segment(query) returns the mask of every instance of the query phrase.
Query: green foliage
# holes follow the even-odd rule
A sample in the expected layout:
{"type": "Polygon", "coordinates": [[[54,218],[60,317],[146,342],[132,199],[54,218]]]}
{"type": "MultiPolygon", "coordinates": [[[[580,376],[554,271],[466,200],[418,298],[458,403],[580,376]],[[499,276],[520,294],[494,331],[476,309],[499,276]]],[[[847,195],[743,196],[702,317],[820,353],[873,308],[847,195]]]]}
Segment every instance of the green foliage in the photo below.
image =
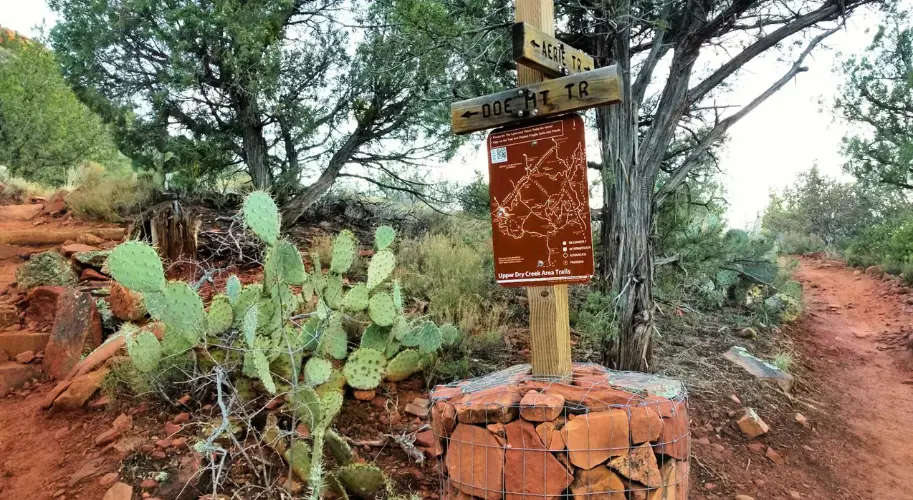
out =
{"type": "Polygon", "coordinates": [[[234,315],[230,300],[228,296],[223,294],[219,294],[212,298],[208,312],[209,334],[220,334],[231,328],[234,321],[234,315]]]}
{"type": "Polygon", "coordinates": [[[3,125],[0,129],[0,165],[6,165],[12,174],[47,185],[61,186],[67,182],[67,171],[88,161],[96,161],[112,165],[122,161],[109,132],[98,117],[79,100],[64,80],[54,53],[36,42],[7,41],[0,44],[0,104],[0,115],[3,125]]]}
{"type": "Polygon", "coordinates": [[[333,369],[331,362],[325,359],[317,357],[312,357],[306,362],[304,370],[306,382],[312,386],[317,386],[326,382],[329,380],[333,369]]]}
{"type": "Polygon", "coordinates": [[[913,69],[910,62],[910,55],[913,51],[913,27],[909,22],[909,12],[891,11],[890,21],[879,28],[867,50],[851,55],[845,59],[841,73],[845,78],[834,107],[850,125],[848,135],[843,138],[843,154],[846,159],[845,169],[865,183],[890,185],[908,191],[913,183],[913,134],[910,129],[910,118],[913,111],[913,69]]]}
{"type": "Polygon", "coordinates": [[[226,294],[233,305],[236,302],[241,291],[242,286],[240,280],[237,276],[233,274],[228,279],[226,282],[226,294]]]}
{"type": "Polygon", "coordinates": [[[111,222],[120,221],[143,208],[161,187],[161,180],[155,173],[136,173],[127,168],[119,168],[105,167],[97,163],[89,162],[76,170],[69,183],[73,190],[65,199],[68,209],[83,219],[97,220],[111,222]]]}
{"type": "Polygon", "coordinates": [[[388,326],[392,325],[397,313],[392,297],[388,293],[381,292],[373,295],[370,299],[368,308],[369,316],[373,322],[380,326],[388,326]]]}
{"type": "Polygon", "coordinates": [[[386,477],[380,469],[374,465],[362,464],[351,464],[340,469],[338,473],[338,477],[346,489],[363,498],[367,498],[382,490],[385,486],[387,481],[386,477]]]}
{"type": "Polygon", "coordinates": [[[589,291],[584,302],[577,311],[574,327],[581,335],[585,343],[592,348],[596,348],[617,337],[617,324],[615,320],[614,305],[610,298],[597,291],[589,291]]]}
{"type": "Polygon", "coordinates": [[[333,245],[330,272],[338,274],[344,274],[351,268],[356,256],[356,240],[354,235],[351,231],[343,230],[337,236],[333,245]]]}
{"type": "Polygon", "coordinates": [[[457,196],[461,208],[464,213],[473,217],[487,220],[491,214],[489,188],[488,184],[480,174],[477,174],[473,181],[461,188],[457,196]]]}
{"type": "Polygon", "coordinates": [[[391,381],[399,381],[404,380],[420,370],[421,355],[418,351],[411,349],[406,349],[399,353],[392,359],[388,363],[386,369],[386,378],[391,381]]]}
{"type": "Polygon", "coordinates": [[[380,250],[372,258],[368,268],[368,277],[366,285],[370,292],[389,278],[396,266],[396,259],[393,253],[388,250],[380,250]]]}

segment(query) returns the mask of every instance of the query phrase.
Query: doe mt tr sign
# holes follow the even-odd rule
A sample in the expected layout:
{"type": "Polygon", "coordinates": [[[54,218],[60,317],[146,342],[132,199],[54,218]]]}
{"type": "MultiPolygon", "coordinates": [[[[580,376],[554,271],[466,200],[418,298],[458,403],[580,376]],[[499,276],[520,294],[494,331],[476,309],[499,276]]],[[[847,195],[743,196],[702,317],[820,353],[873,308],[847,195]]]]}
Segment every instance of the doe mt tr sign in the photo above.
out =
{"type": "Polygon", "coordinates": [[[528,126],[496,130],[488,136],[490,183],[490,202],[493,230],[494,265],[497,282],[504,286],[535,286],[589,282],[594,274],[584,124],[580,115],[570,115],[528,126]]]}

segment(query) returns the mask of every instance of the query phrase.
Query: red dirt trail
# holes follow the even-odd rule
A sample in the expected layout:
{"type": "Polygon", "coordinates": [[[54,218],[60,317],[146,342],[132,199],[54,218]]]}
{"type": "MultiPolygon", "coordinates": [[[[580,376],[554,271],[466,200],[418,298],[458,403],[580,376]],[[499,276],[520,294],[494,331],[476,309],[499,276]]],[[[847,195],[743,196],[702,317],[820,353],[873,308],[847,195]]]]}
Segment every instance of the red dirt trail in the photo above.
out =
{"type": "Polygon", "coordinates": [[[913,377],[910,353],[902,348],[890,348],[888,344],[902,327],[910,332],[911,318],[904,299],[909,296],[886,292],[889,288],[885,282],[866,276],[855,276],[851,270],[821,266],[813,261],[803,260],[797,276],[805,286],[806,310],[806,336],[797,340],[803,345],[809,358],[816,356],[823,362],[823,373],[818,373],[822,386],[815,389],[837,406],[835,423],[845,422],[845,429],[826,429],[825,434],[847,432],[860,447],[839,447],[838,443],[825,444],[824,451],[834,453],[833,478],[859,498],[913,500],[913,436],[910,412],[913,407],[913,377]]]}

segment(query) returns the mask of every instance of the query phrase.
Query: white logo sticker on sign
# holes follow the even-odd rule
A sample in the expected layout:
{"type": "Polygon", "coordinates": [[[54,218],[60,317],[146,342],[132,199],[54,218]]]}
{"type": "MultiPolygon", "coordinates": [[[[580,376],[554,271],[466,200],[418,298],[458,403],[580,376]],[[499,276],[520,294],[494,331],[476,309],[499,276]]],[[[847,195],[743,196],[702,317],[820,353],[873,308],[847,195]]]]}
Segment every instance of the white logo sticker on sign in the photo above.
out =
{"type": "Polygon", "coordinates": [[[501,163],[507,161],[507,147],[500,147],[491,149],[491,163],[501,163]]]}

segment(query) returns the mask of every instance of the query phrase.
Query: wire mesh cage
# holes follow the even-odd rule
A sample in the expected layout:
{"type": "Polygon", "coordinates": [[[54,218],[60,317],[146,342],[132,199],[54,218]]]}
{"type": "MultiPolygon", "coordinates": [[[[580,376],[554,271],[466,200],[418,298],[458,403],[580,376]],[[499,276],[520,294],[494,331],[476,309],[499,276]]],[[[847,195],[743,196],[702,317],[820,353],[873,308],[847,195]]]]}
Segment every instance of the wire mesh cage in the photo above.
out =
{"type": "Polygon", "coordinates": [[[680,381],[651,374],[613,371],[594,364],[574,364],[572,375],[557,381],[530,375],[530,365],[519,365],[478,378],[435,388],[432,394],[432,429],[445,451],[438,462],[441,469],[441,497],[447,499],[547,499],[570,498],[577,500],[687,500],[690,440],[686,390],[680,381]]]}

